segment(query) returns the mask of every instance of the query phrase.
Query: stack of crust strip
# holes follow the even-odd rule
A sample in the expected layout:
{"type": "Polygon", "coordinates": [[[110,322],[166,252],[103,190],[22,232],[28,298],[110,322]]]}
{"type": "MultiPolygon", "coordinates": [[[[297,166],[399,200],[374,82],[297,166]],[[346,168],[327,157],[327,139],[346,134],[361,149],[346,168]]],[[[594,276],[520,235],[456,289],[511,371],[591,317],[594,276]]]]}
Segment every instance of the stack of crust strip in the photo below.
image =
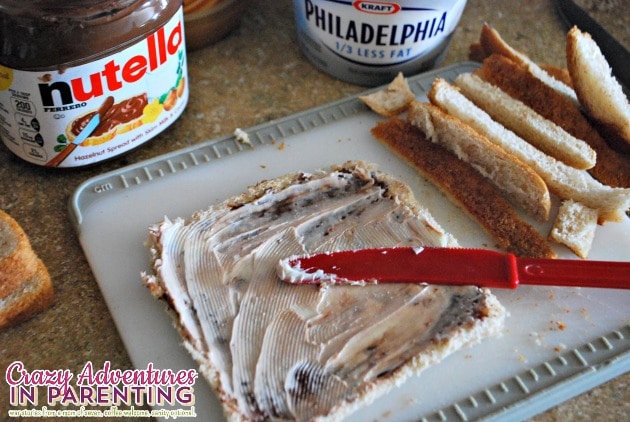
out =
{"type": "Polygon", "coordinates": [[[533,170],[516,158],[494,145],[487,138],[459,119],[442,111],[433,105],[407,100],[409,96],[405,92],[410,90],[402,75],[398,76],[385,90],[362,97],[363,101],[376,112],[385,116],[391,116],[406,108],[408,112],[408,120],[402,120],[396,117],[381,123],[372,130],[373,135],[445,192],[451,201],[461,208],[489,234],[501,248],[520,256],[552,258],[556,256],[544,238],[528,223],[521,218],[507,198],[516,204],[522,210],[542,222],[549,218],[550,200],[548,189],[542,180],[533,170]],[[404,101],[408,106],[402,107],[404,101]]]}
{"type": "Polygon", "coordinates": [[[0,209],[0,330],[13,326],[45,310],[52,305],[53,297],[53,286],[46,267],[33,250],[27,236],[19,224],[8,214],[0,209]]]}
{"type": "Polygon", "coordinates": [[[630,190],[615,188],[600,183],[585,171],[574,168],[553,157],[546,154],[493,119],[487,112],[493,106],[492,102],[486,103],[482,97],[487,97],[500,92],[498,88],[470,74],[462,74],[456,80],[457,88],[441,80],[436,81],[430,95],[431,101],[448,112],[460,118],[488,137],[493,142],[527,163],[541,175],[553,193],[564,199],[576,199],[599,211],[600,221],[621,221],[630,202],[630,190]]]}
{"type": "MultiPolygon", "coordinates": [[[[542,185],[563,201],[548,237],[551,241],[563,244],[580,257],[587,258],[597,224],[623,221],[630,206],[630,157],[615,146],[623,136],[623,130],[618,129],[613,143],[605,134],[616,128],[624,128],[624,103],[616,94],[609,108],[618,108],[614,123],[590,115],[581,98],[599,87],[583,87],[590,82],[587,77],[577,82],[574,75],[587,73],[593,69],[582,69],[591,65],[583,60],[568,69],[538,65],[523,53],[509,46],[487,23],[481,30],[480,43],[471,47],[471,58],[483,60],[482,67],[473,73],[460,75],[452,84],[436,78],[428,95],[431,105],[407,101],[407,123],[419,128],[423,136],[440,145],[468,163],[492,182],[514,205],[540,221],[546,220],[550,213],[540,212],[548,205],[540,186],[524,176],[528,169],[543,180],[542,185]],[[510,181],[520,178],[528,183],[515,184],[510,181]],[[573,85],[582,85],[579,95],[573,89],[573,85]],[[504,160],[498,159],[497,150],[501,151],[504,160]],[[497,167],[497,161],[505,164],[497,167]],[[599,130],[604,125],[607,131],[599,130]]],[[[443,190],[497,240],[500,247],[511,249],[498,239],[498,211],[496,216],[480,218],[474,214],[474,201],[462,201],[461,195],[478,196],[467,179],[461,177],[459,181],[467,187],[457,197],[437,175],[427,174],[427,169],[416,161],[415,155],[423,152],[401,151],[400,142],[392,141],[381,123],[373,132],[376,137],[410,162],[443,190]]],[[[380,115],[389,116],[404,108],[400,103],[407,97],[399,92],[405,87],[398,81],[385,91],[390,97],[388,102],[373,95],[362,100],[380,115]],[[390,113],[384,110],[387,106],[391,107],[390,113]],[[379,99],[380,107],[373,105],[379,99]]],[[[575,44],[592,43],[591,37],[574,27],[567,36],[567,53],[577,56],[575,44]]],[[[613,75],[604,75],[605,83],[618,95],[613,75]]],[[[532,252],[522,248],[517,254],[528,255],[532,252]]],[[[533,236],[532,243],[540,245],[540,240],[533,236]]],[[[599,108],[605,95],[600,93],[599,108]]],[[[453,166],[449,160],[443,166],[453,166]]]]}
{"type": "MultiPolygon", "coordinates": [[[[381,122],[372,130],[373,135],[421,172],[425,177],[444,191],[453,202],[461,208],[493,238],[501,248],[520,256],[541,257],[551,258],[556,256],[547,243],[531,225],[521,219],[508,200],[501,194],[496,186],[479,172],[445,148],[430,141],[421,129],[407,121],[397,118],[393,118],[387,121],[381,122]]],[[[418,103],[417,108],[422,108],[426,105],[418,103]]],[[[433,112],[441,113],[437,109],[432,108],[433,112]]],[[[427,105],[429,109],[433,106],[427,105]]]]}
{"type": "Polygon", "coordinates": [[[585,142],[596,152],[597,159],[595,165],[589,169],[589,173],[601,182],[613,187],[630,187],[630,160],[627,155],[614,149],[609,144],[589,121],[578,106],[559,93],[553,88],[534,77],[525,69],[507,58],[499,55],[493,55],[484,60],[482,67],[474,73],[485,81],[499,88],[503,94],[517,102],[521,103],[549,121],[554,123],[568,134],[585,142]]]}
{"type": "MultiPolygon", "coordinates": [[[[630,147],[630,107],[628,101],[599,48],[589,35],[574,27],[569,30],[566,38],[567,70],[536,64],[523,53],[509,46],[493,28],[486,24],[482,28],[479,44],[471,48],[471,57],[483,60],[482,66],[475,73],[483,82],[464,75],[455,82],[461,92],[490,115],[496,117],[496,102],[481,93],[484,81],[496,87],[502,98],[508,96],[559,127],[569,135],[589,145],[596,154],[596,164],[587,171],[595,180],[582,173],[578,174],[570,166],[551,173],[571,190],[553,189],[554,181],[546,180],[550,187],[564,202],[559,211],[550,234],[551,239],[568,247],[581,258],[587,257],[593,237],[584,233],[594,233],[596,224],[624,220],[630,204],[630,147]],[[587,240],[577,242],[579,236],[587,240]]],[[[526,141],[534,143],[534,136],[521,133],[526,141]]],[[[553,159],[562,160],[562,156],[551,154],[553,159]]]]}

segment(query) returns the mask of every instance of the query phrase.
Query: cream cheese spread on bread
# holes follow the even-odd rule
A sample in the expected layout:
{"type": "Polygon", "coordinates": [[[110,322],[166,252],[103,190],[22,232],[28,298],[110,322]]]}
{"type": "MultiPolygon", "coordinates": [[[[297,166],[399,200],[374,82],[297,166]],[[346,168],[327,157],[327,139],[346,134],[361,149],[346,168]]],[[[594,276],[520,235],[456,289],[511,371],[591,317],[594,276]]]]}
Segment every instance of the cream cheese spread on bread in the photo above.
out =
{"type": "Polygon", "coordinates": [[[488,290],[478,288],[398,284],[358,286],[295,286],[284,283],[276,276],[276,263],[287,256],[323,251],[381,246],[457,246],[457,242],[416,202],[407,186],[361,163],[348,163],[326,172],[294,174],[258,184],[246,193],[194,214],[190,221],[167,219],[150,227],[154,273],[142,275],[153,295],[166,300],[186,345],[219,397],[229,420],[292,420],[337,419],[367,403],[411,375],[460,348],[500,332],[505,311],[488,290]]]}

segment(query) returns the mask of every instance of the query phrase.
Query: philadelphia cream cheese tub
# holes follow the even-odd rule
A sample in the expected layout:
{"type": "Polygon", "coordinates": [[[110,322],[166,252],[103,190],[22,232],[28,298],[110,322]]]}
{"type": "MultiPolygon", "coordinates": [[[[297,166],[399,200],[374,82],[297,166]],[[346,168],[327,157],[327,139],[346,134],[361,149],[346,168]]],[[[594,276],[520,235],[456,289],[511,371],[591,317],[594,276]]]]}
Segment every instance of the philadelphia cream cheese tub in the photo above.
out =
{"type": "Polygon", "coordinates": [[[397,1],[335,0],[294,0],[294,7],[298,42],[305,56],[318,68],[339,79],[350,83],[367,86],[375,86],[390,82],[398,72],[411,75],[433,67],[439,63],[445,53],[451,37],[460,19],[466,4],[466,0],[401,0],[397,1]]]}

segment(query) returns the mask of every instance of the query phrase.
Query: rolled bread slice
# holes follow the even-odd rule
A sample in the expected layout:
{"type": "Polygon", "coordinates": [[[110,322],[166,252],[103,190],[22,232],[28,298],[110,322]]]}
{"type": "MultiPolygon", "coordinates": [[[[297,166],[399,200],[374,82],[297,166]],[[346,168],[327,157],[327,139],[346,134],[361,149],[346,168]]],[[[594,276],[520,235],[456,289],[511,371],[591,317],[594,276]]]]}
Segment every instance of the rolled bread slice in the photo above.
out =
{"type": "Polygon", "coordinates": [[[480,68],[474,73],[528,106],[547,119],[553,122],[575,137],[586,142],[597,153],[597,163],[588,172],[601,182],[612,187],[630,187],[630,156],[624,154],[613,149],[585,116],[580,107],[568,99],[553,88],[533,76],[527,69],[515,62],[503,56],[497,55],[492,55],[485,60],[480,68]]]}
{"type": "MultiPolygon", "coordinates": [[[[556,124],[542,116],[525,104],[509,95],[500,89],[492,89],[483,97],[477,96],[475,103],[484,110],[494,119],[545,153],[573,167],[580,169],[590,169],[596,165],[596,153],[585,141],[576,138],[556,124]]],[[[465,87],[480,82],[473,79],[481,79],[472,73],[465,73],[460,75],[455,79],[454,84],[466,91],[465,87]]]]}
{"type": "Polygon", "coordinates": [[[505,56],[518,63],[526,67],[534,76],[560,92],[574,103],[579,105],[579,101],[573,88],[569,86],[561,80],[554,77],[547,72],[526,54],[514,48],[503,39],[497,30],[493,28],[488,24],[484,23],[481,30],[479,43],[486,57],[496,53],[505,56]]]}
{"type": "Polygon", "coordinates": [[[488,91],[498,88],[482,80],[456,88],[443,80],[439,80],[434,83],[428,96],[431,102],[450,114],[459,118],[486,136],[489,140],[520,159],[534,169],[546,183],[551,192],[563,199],[573,199],[598,211],[598,222],[615,221],[622,221],[630,205],[630,189],[613,188],[602,184],[585,171],[573,168],[544,153],[492,119],[487,113],[475,104],[478,99],[486,96],[488,91]]]}
{"type": "Polygon", "coordinates": [[[597,211],[573,200],[566,200],[562,202],[552,228],[549,234],[549,239],[566,246],[581,258],[587,258],[594,239],[597,225],[597,211]]]}
{"type": "Polygon", "coordinates": [[[573,81],[574,88],[581,105],[591,117],[601,124],[605,131],[614,135],[616,139],[621,139],[626,145],[626,151],[630,151],[630,104],[620,84],[613,75],[609,64],[597,44],[588,33],[580,31],[575,25],[567,34],[566,47],[567,67],[573,81]]]}
{"type": "Polygon", "coordinates": [[[538,174],[516,157],[506,152],[457,118],[449,115],[428,103],[413,102],[409,107],[407,117],[410,122],[421,129],[428,138],[433,142],[441,145],[453,153],[460,159],[468,163],[483,175],[492,181],[510,199],[520,208],[540,221],[545,221],[549,218],[550,206],[550,196],[547,186],[538,174]]]}

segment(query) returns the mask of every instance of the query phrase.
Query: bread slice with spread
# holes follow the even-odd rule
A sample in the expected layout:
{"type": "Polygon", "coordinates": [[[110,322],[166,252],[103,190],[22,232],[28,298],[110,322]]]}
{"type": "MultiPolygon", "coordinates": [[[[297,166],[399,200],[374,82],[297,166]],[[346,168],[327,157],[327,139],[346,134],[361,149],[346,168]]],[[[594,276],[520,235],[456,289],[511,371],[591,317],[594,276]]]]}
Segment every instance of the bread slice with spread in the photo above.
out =
{"type": "Polygon", "coordinates": [[[472,287],[425,286],[412,284],[351,286],[299,286],[283,283],[276,274],[277,261],[291,255],[331,250],[394,246],[457,246],[456,240],[443,230],[415,198],[407,186],[365,163],[350,162],[324,171],[290,174],[257,184],[244,193],[195,214],[189,219],[166,219],[149,228],[153,270],[142,278],[154,296],[165,300],[188,349],[218,395],[228,420],[338,420],[372,401],[406,379],[461,348],[501,332],[505,311],[489,290],[472,287]]]}
{"type": "MultiPolygon", "coordinates": [[[[145,108],[148,104],[148,95],[145,93],[127,98],[112,105],[105,111],[98,125],[94,130],[81,144],[83,146],[96,146],[107,142],[111,140],[116,136],[130,131],[139,127],[143,124],[143,116],[145,108]]],[[[85,113],[73,120],[67,125],[66,132],[69,142],[73,142],[90,121],[98,112],[99,112],[98,110],[85,113]]]]}

